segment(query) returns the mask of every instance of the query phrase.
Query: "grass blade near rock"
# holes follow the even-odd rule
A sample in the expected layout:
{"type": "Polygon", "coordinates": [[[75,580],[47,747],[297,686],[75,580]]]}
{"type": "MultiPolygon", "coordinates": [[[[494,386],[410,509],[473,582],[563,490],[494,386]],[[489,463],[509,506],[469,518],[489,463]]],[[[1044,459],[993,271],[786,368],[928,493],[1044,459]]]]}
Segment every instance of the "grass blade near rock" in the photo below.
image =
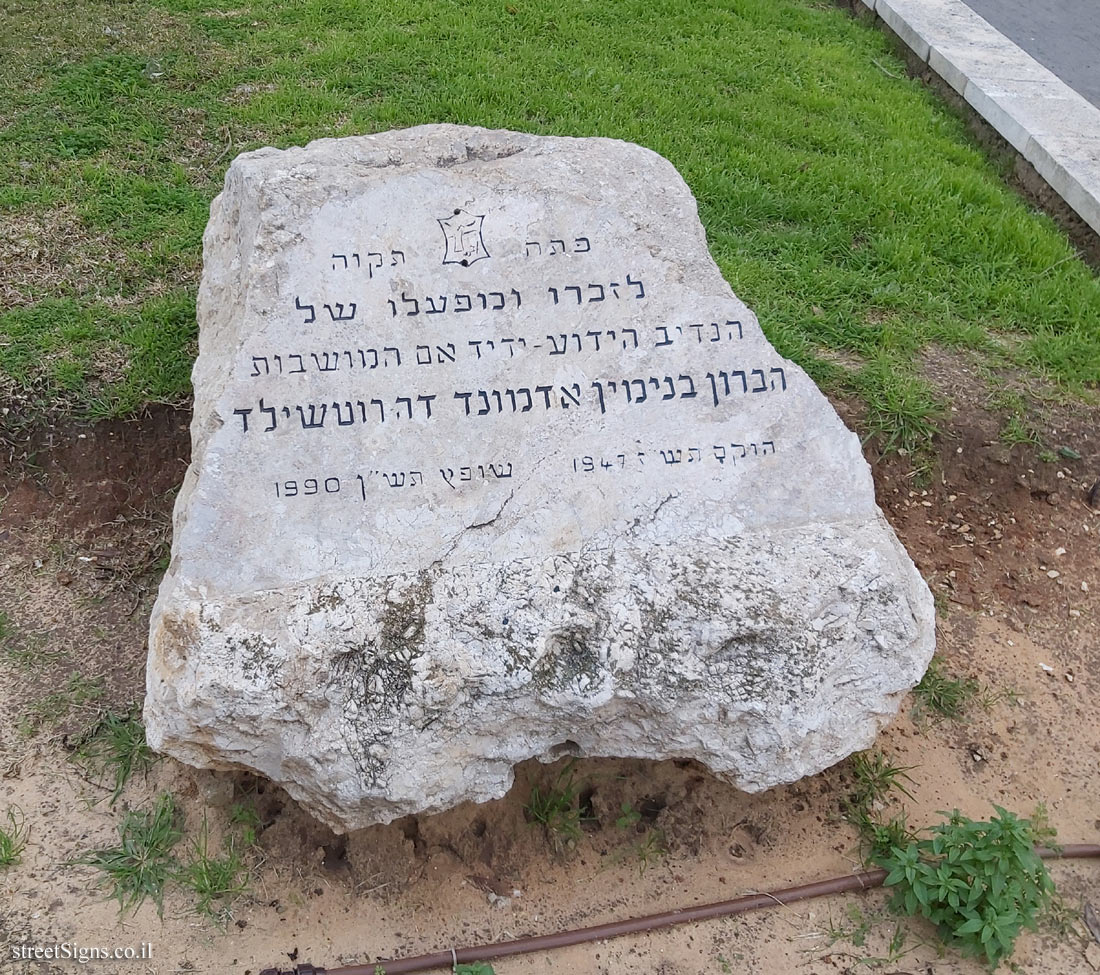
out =
{"type": "Polygon", "coordinates": [[[0,826],[0,868],[5,868],[16,865],[21,861],[26,845],[29,834],[29,827],[21,810],[15,806],[8,806],[3,822],[0,826]]]}
{"type": "Polygon", "coordinates": [[[962,715],[980,693],[980,687],[977,681],[972,678],[963,678],[954,676],[948,673],[941,658],[933,657],[925,674],[913,690],[913,694],[916,700],[915,717],[919,718],[926,711],[938,717],[957,719],[962,715]]]}
{"type": "Polygon", "coordinates": [[[147,744],[139,710],[135,707],[125,712],[106,710],[84,736],[78,746],[74,757],[87,768],[92,775],[111,783],[110,804],[115,804],[135,771],[145,773],[157,761],[157,756],[147,744]]]}
{"type": "Polygon", "coordinates": [[[110,888],[111,896],[119,901],[120,912],[136,911],[147,898],[151,898],[162,916],[165,884],[176,874],[177,865],[172,853],[182,834],[177,823],[178,811],[174,800],[169,794],[161,794],[150,809],[130,810],[118,827],[120,843],[116,846],[89,852],[72,862],[94,867],[102,872],[101,883],[110,888]]]}
{"type": "Polygon", "coordinates": [[[189,858],[179,871],[178,878],[180,884],[193,892],[197,899],[196,911],[214,920],[225,920],[233,900],[248,890],[248,868],[232,837],[223,856],[211,856],[208,821],[205,816],[197,837],[192,840],[189,858]]]}

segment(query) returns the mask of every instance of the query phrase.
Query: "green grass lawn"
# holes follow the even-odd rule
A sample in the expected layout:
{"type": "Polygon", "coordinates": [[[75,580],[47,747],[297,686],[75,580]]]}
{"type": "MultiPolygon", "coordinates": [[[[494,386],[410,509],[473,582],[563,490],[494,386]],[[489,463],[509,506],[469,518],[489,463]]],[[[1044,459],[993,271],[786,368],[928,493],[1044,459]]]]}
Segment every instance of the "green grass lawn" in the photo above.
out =
{"type": "Polygon", "coordinates": [[[925,436],[937,405],[919,373],[918,352],[929,343],[985,349],[992,358],[1078,389],[1100,382],[1100,284],[1048,218],[1031,212],[939,99],[905,74],[883,34],[827,3],[799,0],[237,0],[221,9],[208,0],[9,0],[0,17],[0,391],[30,409],[94,416],[125,415],[152,401],[184,402],[195,343],[194,303],[208,206],[233,155],[251,148],[442,121],[569,135],[617,137],[647,145],[676,164],[696,195],[714,256],[737,293],[756,310],[771,340],[829,388],[857,392],[869,405],[867,424],[911,447],[925,436]]]}

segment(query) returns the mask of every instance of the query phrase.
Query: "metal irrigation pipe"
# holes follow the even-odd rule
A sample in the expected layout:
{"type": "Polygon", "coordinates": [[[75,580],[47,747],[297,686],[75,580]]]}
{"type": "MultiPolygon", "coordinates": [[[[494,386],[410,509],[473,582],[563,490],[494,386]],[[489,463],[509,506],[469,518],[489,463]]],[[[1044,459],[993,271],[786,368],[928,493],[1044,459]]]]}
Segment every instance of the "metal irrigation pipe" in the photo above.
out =
{"type": "MultiPolygon", "coordinates": [[[[711,918],[730,916],[826,895],[874,888],[882,885],[887,871],[876,869],[770,892],[750,894],[717,903],[681,909],[546,935],[535,936],[484,945],[450,949],[418,956],[329,969],[302,964],[288,970],[273,968],[262,971],[260,975],[398,975],[475,962],[593,942],[711,918]]],[[[1041,848],[1036,850],[1043,859],[1068,858],[1100,858],[1100,844],[1067,844],[1056,850],[1041,848]]]]}

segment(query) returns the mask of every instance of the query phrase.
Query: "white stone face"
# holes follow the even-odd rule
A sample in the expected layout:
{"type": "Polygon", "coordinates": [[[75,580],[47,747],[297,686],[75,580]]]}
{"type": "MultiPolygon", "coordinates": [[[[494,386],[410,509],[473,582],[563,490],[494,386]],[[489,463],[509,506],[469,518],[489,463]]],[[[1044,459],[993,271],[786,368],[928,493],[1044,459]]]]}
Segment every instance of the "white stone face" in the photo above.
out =
{"type": "Polygon", "coordinates": [[[213,206],[205,240],[191,466],[177,503],[173,555],[152,619],[145,722],[152,745],[195,765],[260,770],[340,830],[504,794],[517,761],[563,754],[696,758],[736,785],[753,791],[815,772],[866,746],[925,668],[933,648],[932,597],[878,510],[860,446],[804,372],[776,354],[710,258],[692,194],[668,162],[644,148],[612,140],[547,138],[450,126],[427,127],[239,156],[213,206]]]}

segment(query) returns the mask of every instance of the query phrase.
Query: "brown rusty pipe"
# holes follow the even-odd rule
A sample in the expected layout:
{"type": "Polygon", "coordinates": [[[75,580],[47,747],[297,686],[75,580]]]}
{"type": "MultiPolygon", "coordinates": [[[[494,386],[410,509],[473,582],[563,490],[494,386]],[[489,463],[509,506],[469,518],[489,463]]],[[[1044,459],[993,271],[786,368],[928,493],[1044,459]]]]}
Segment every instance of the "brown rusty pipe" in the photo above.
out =
{"type": "MultiPolygon", "coordinates": [[[[259,975],[395,975],[451,967],[456,964],[490,961],[494,959],[609,939],[684,923],[740,914],[748,911],[782,905],[826,895],[874,888],[882,885],[886,875],[885,870],[877,869],[765,893],[750,894],[717,903],[681,909],[546,935],[534,936],[486,945],[458,948],[408,958],[328,969],[302,964],[290,970],[267,969],[259,975]]],[[[1100,844],[1067,844],[1056,850],[1041,848],[1037,851],[1042,858],[1100,858],[1100,844]]]]}

